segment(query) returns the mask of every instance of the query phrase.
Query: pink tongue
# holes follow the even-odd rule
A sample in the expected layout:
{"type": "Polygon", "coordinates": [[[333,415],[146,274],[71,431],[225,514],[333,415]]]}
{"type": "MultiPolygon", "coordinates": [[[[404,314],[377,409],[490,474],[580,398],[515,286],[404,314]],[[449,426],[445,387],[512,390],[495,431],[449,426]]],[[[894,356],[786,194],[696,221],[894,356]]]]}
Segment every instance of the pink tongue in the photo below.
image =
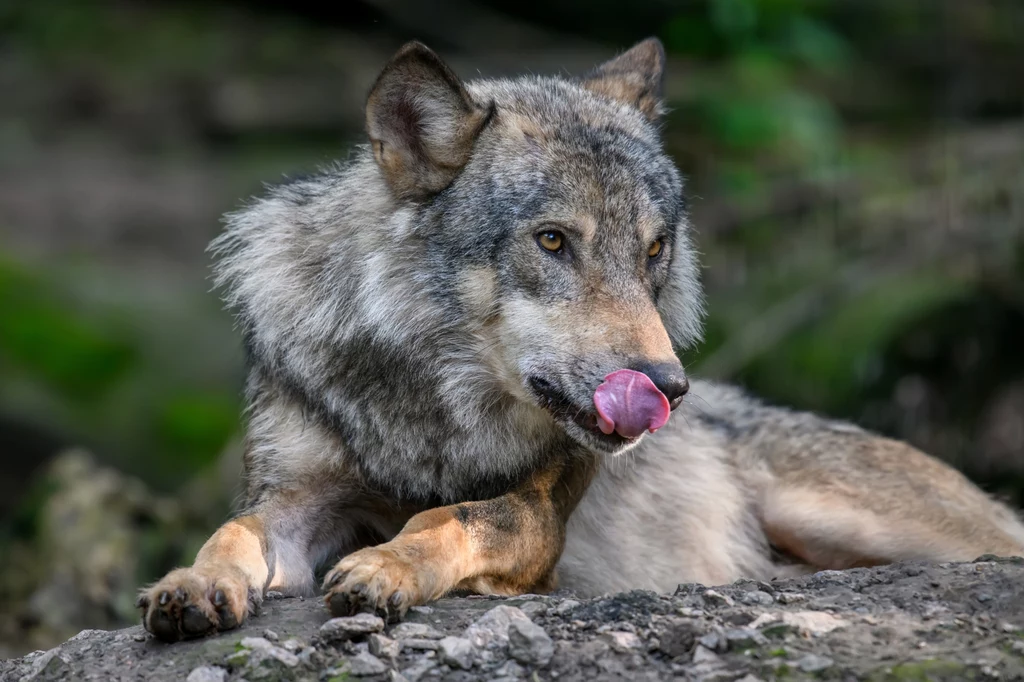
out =
{"type": "Polygon", "coordinates": [[[604,382],[595,390],[594,401],[598,416],[598,425],[603,433],[610,435],[613,431],[626,438],[636,438],[646,430],[653,432],[665,425],[669,417],[670,407],[668,399],[651,381],[645,374],[623,368],[607,375],[604,382]]]}

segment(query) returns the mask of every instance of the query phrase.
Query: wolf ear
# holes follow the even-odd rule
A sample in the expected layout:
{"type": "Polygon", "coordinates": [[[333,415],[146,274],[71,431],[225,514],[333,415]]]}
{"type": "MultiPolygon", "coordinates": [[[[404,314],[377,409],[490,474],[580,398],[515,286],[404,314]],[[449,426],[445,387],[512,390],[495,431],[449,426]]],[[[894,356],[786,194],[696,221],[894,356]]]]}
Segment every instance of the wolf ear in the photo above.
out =
{"type": "Polygon", "coordinates": [[[589,90],[636,107],[651,121],[657,120],[663,112],[661,99],[663,78],[666,59],[664,47],[659,39],[652,37],[640,42],[624,53],[600,65],[591,73],[583,78],[583,86],[589,90]]]}
{"type": "Polygon", "coordinates": [[[491,114],[491,107],[482,107],[474,102],[459,79],[437,55],[423,44],[416,41],[405,44],[384,68],[371,89],[366,106],[366,126],[375,157],[394,192],[402,198],[413,199],[426,197],[447,187],[468,161],[476,137],[491,114]]]}

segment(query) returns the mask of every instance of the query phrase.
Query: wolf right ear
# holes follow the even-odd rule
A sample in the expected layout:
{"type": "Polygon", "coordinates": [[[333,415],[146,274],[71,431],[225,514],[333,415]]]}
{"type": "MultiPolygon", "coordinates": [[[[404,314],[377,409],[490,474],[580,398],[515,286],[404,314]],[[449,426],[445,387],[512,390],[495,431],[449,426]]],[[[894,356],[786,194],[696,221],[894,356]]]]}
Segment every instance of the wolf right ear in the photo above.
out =
{"type": "Polygon", "coordinates": [[[469,159],[475,139],[490,116],[492,108],[480,106],[471,97],[457,76],[434,52],[421,43],[413,41],[404,45],[384,68],[371,89],[366,106],[366,126],[376,160],[395,194],[404,199],[420,199],[440,191],[449,185],[469,159]]]}
{"type": "Polygon", "coordinates": [[[651,121],[657,120],[663,114],[662,101],[662,89],[666,57],[664,48],[659,38],[651,37],[638,43],[624,53],[600,65],[591,73],[583,78],[582,85],[589,90],[636,107],[651,121]]]}

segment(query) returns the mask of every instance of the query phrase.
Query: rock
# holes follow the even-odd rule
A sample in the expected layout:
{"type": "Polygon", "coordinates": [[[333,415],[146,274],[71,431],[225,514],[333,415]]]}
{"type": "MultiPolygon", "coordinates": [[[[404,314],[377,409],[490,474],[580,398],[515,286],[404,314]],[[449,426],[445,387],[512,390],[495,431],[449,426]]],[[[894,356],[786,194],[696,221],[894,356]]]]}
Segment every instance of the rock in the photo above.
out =
{"type": "Polygon", "coordinates": [[[542,602],[536,601],[530,601],[524,603],[519,606],[520,609],[527,617],[532,619],[537,616],[546,614],[550,608],[542,602]]]}
{"type": "Polygon", "coordinates": [[[440,647],[439,640],[415,638],[397,640],[401,650],[405,649],[427,651],[437,651],[440,647]]]}
{"type": "Polygon", "coordinates": [[[700,632],[700,626],[692,620],[684,620],[674,619],[659,636],[659,649],[670,657],[682,656],[690,652],[700,632]]]}
{"type": "Polygon", "coordinates": [[[388,633],[389,636],[395,639],[406,639],[410,638],[423,639],[442,639],[445,635],[436,629],[426,624],[410,622],[404,622],[391,627],[388,633]]]}
{"type": "Polygon", "coordinates": [[[388,671],[388,666],[375,656],[367,652],[361,652],[350,659],[348,670],[349,674],[355,677],[363,677],[383,674],[388,671]]]}
{"type": "Polygon", "coordinates": [[[442,662],[455,668],[467,670],[472,667],[474,659],[474,646],[468,638],[448,636],[441,639],[439,649],[440,658],[442,662]]]}
{"type": "Polygon", "coordinates": [[[491,609],[467,628],[464,635],[477,648],[502,647],[508,645],[508,630],[511,623],[515,621],[523,621],[530,622],[528,617],[518,608],[501,604],[491,609]]]}
{"type": "Polygon", "coordinates": [[[563,616],[568,614],[580,605],[580,602],[572,599],[567,599],[554,608],[552,612],[560,616],[563,616]]]}
{"type": "Polygon", "coordinates": [[[263,637],[246,637],[241,640],[241,650],[227,659],[230,664],[244,667],[246,676],[255,679],[281,679],[282,675],[289,669],[294,668],[300,664],[299,658],[293,653],[281,647],[276,646],[263,637]]]}
{"type": "Polygon", "coordinates": [[[733,606],[735,602],[729,597],[714,590],[708,590],[702,592],[702,597],[705,603],[709,606],[715,607],[718,606],[733,606]]]}
{"type": "Polygon", "coordinates": [[[739,602],[750,605],[770,605],[774,603],[774,598],[769,594],[760,590],[752,590],[754,591],[745,592],[739,595],[739,602]]]}
{"type": "Polygon", "coordinates": [[[341,642],[361,638],[372,633],[384,631],[384,621],[380,617],[366,613],[362,613],[349,617],[333,618],[324,623],[319,629],[319,633],[322,640],[329,643],[341,642]]]}
{"type": "Polygon", "coordinates": [[[346,627],[328,626],[331,642],[319,633],[329,619],[320,600],[281,599],[233,631],[167,645],[144,636],[140,625],[121,631],[86,631],[58,648],[0,661],[0,679],[5,681],[178,682],[208,674],[195,670],[209,667],[219,682],[326,682],[333,677],[416,682],[467,682],[478,679],[532,680],[533,675],[550,680],[618,679],[639,680],[679,679],[731,682],[749,673],[766,680],[789,676],[840,679],[1019,679],[1024,656],[1019,605],[1024,601],[1024,564],[992,560],[978,573],[974,564],[947,564],[909,575],[901,565],[828,572],[773,582],[774,603],[747,603],[744,594],[770,591],[752,580],[713,589],[689,587],[678,594],[659,595],[638,591],[579,600],[567,616],[555,612],[565,601],[560,597],[530,599],[550,608],[534,610],[536,623],[513,604],[523,600],[445,598],[432,604],[430,614],[409,616],[420,622],[389,627],[403,638],[385,634],[383,622],[371,614],[340,620],[346,627]],[[796,611],[782,596],[803,594],[796,611]],[[994,597],[983,605],[975,597],[983,591],[994,597]],[[734,603],[705,596],[708,591],[729,597],[734,603]],[[230,670],[221,681],[217,668],[230,670]]]}
{"type": "Polygon", "coordinates": [[[313,669],[322,667],[324,660],[323,655],[313,647],[306,647],[297,652],[297,656],[301,665],[313,669]]]}
{"type": "Polygon", "coordinates": [[[278,634],[274,631],[266,628],[263,632],[263,637],[269,641],[274,642],[278,642],[279,638],[278,634]]]}
{"type": "Polygon", "coordinates": [[[695,648],[692,658],[692,662],[696,664],[715,662],[722,660],[713,651],[699,644],[695,648]]]}
{"type": "Polygon", "coordinates": [[[755,647],[767,643],[767,637],[756,630],[749,628],[725,630],[724,635],[728,649],[733,650],[743,650],[755,647]]]}
{"type": "Polygon", "coordinates": [[[403,676],[411,682],[417,682],[426,674],[436,668],[438,665],[434,660],[425,659],[401,671],[403,676]]]}
{"type": "Polygon", "coordinates": [[[415,614],[427,615],[431,614],[435,611],[432,607],[424,605],[417,606],[413,606],[409,608],[409,612],[415,614]]]}
{"type": "Polygon", "coordinates": [[[515,660],[511,660],[506,662],[494,670],[491,674],[494,680],[507,679],[515,680],[527,676],[528,671],[515,660]]]}
{"type": "Polygon", "coordinates": [[[713,651],[719,651],[724,652],[728,647],[727,641],[722,634],[715,632],[710,632],[698,638],[699,645],[713,651]]]}
{"type": "Polygon", "coordinates": [[[375,656],[393,659],[397,658],[401,649],[400,642],[378,633],[374,633],[369,636],[368,642],[370,652],[375,656]]]}
{"type": "Polygon", "coordinates": [[[611,631],[604,633],[603,637],[615,651],[622,653],[627,653],[631,651],[640,649],[643,645],[639,637],[635,633],[620,631],[611,631]]]}
{"type": "Polygon", "coordinates": [[[186,679],[186,682],[225,682],[228,674],[224,668],[213,666],[201,666],[192,670],[186,679]]]}
{"type": "Polygon", "coordinates": [[[20,678],[20,682],[42,682],[53,679],[60,679],[72,671],[69,664],[58,652],[58,648],[54,648],[42,654],[33,661],[26,675],[20,678]]]}
{"type": "Polygon", "coordinates": [[[281,644],[281,646],[292,653],[296,653],[304,648],[303,643],[299,640],[295,638],[290,638],[281,644]]]}
{"type": "Polygon", "coordinates": [[[804,672],[809,673],[816,673],[827,669],[833,666],[833,660],[827,657],[813,654],[809,654],[799,659],[796,663],[797,667],[804,672]]]}
{"type": "MultiPolygon", "coordinates": [[[[826,634],[834,630],[848,625],[848,622],[827,613],[815,611],[801,611],[797,612],[782,612],[775,614],[763,614],[750,624],[750,628],[764,628],[768,631],[771,624],[780,625],[804,636],[816,636],[826,634]]],[[[784,633],[784,630],[775,629],[773,633],[765,632],[766,635],[773,636],[784,633]]]]}
{"type": "Polygon", "coordinates": [[[779,603],[786,604],[791,604],[806,601],[806,595],[799,593],[781,593],[776,595],[776,599],[779,603]]]}
{"type": "Polygon", "coordinates": [[[509,653],[518,662],[539,667],[544,667],[549,663],[554,653],[554,643],[543,628],[528,620],[512,622],[508,628],[509,646],[509,653]]]}

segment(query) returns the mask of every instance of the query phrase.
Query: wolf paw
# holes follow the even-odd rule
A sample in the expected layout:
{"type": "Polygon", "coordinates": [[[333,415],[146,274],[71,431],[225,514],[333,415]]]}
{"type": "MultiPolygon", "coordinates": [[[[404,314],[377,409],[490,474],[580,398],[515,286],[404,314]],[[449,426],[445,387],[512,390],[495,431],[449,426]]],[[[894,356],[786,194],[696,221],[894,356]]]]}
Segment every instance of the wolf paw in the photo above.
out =
{"type": "Polygon", "coordinates": [[[199,570],[192,568],[183,568],[172,571],[155,584],[142,590],[135,604],[142,610],[143,626],[157,638],[169,642],[201,636],[219,630],[227,630],[239,626],[249,614],[255,612],[261,596],[256,590],[250,590],[245,579],[227,572],[199,570]]]}
{"type": "Polygon", "coordinates": [[[323,586],[326,604],[333,616],[348,616],[367,611],[374,612],[389,622],[400,620],[409,607],[425,602],[421,588],[423,576],[412,563],[401,557],[397,552],[382,546],[362,549],[344,558],[326,575],[323,586]]]}

